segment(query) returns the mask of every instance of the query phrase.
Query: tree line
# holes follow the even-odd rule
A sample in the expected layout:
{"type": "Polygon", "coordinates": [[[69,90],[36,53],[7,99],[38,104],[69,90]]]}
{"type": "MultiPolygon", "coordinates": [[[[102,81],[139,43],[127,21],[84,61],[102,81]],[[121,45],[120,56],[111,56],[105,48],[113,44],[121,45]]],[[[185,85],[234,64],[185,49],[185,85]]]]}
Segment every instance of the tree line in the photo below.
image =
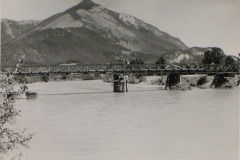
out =
{"type": "Polygon", "coordinates": [[[222,49],[215,47],[210,49],[205,52],[203,57],[202,64],[221,64],[230,65],[236,63],[236,62],[233,57],[234,56],[227,55],[229,56],[225,55],[225,54],[222,49]]]}
{"type": "MultiPolygon", "coordinates": [[[[203,58],[201,62],[201,64],[215,64],[230,65],[235,64],[237,61],[230,55],[226,55],[223,51],[222,49],[215,47],[214,48],[208,49],[208,50],[204,52],[203,58]]],[[[144,61],[140,59],[132,59],[130,62],[130,64],[144,64],[144,61]]],[[[159,57],[156,61],[155,64],[167,64],[167,62],[163,57],[159,57]]]]}

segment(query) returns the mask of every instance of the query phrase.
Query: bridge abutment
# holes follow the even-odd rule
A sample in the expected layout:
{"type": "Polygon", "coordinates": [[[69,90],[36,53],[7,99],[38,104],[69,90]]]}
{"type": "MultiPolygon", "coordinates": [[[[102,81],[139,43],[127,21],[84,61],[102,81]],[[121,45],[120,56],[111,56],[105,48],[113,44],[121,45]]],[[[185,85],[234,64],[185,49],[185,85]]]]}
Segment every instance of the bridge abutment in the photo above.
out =
{"type": "Polygon", "coordinates": [[[166,90],[168,86],[170,90],[171,88],[172,87],[181,82],[181,75],[179,74],[169,74],[167,77],[167,79],[165,85],[165,90],[166,90]]]}

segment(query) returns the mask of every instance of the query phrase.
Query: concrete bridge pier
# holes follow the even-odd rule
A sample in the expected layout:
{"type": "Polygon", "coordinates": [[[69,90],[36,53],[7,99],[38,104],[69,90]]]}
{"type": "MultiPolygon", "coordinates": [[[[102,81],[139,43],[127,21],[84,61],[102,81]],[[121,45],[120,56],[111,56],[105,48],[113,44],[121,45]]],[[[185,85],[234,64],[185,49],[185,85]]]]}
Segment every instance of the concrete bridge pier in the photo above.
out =
{"type": "Polygon", "coordinates": [[[215,88],[220,88],[225,84],[228,82],[227,76],[228,77],[233,77],[236,75],[234,74],[230,74],[226,73],[224,74],[219,74],[215,75],[215,76],[212,83],[210,87],[212,87],[214,84],[215,88]]]}
{"type": "Polygon", "coordinates": [[[113,75],[113,81],[114,79],[113,84],[113,92],[120,92],[118,93],[123,92],[128,92],[128,85],[127,87],[128,80],[128,76],[124,75],[116,74],[113,75]]]}
{"type": "Polygon", "coordinates": [[[165,90],[166,90],[168,86],[170,90],[171,88],[171,87],[179,83],[180,83],[181,79],[181,75],[179,74],[172,74],[174,73],[170,74],[167,76],[167,79],[165,85],[165,90]]]}

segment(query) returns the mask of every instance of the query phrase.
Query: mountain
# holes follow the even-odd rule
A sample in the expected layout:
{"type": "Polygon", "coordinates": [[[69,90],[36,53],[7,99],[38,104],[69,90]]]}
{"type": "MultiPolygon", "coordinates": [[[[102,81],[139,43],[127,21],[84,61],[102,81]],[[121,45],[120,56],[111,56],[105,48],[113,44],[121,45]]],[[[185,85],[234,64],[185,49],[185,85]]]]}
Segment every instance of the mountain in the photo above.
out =
{"type": "Polygon", "coordinates": [[[122,13],[117,13],[106,8],[89,0],[84,0],[77,5],[65,11],[52,16],[49,18],[42,21],[27,32],[21,32],[24,34],[18,35],[13,34],[14,39],[6,44],[2,45],[2,65],[11,65],[15,64],[20,55],[26,55],[26,63],[30,65],[56,65],[64,63],[97,64],[105,63],[108,61],[113,61],[118,57],[124,57],[129,59],[133,57],[143,59],[146,63],[151,62],[155,62],[158,57],[162,56],[170,62],[175,60],[177,57],[187,53],[193,56],[192,50],[186,46],[181,40],[172,36],[165,32],[161,31],[157,28],[140,20],[133,16],[122,13]],[[191,54],[187,51],[191,50],[191,54]]]}
{"type": "Polygon", "coordinates": [[[201,63],[205,52],[213,47],[204,48],[198,47],[193,47],[185,50],[181,50],[174,52],[175,53],[169,55],[168,57],[169,61],[167,62],[172,63],[201,63]]]}
{"type": "Polygon", "coordinates": [[[21,21],[17,21],[5,19],[1,19],[1,41],[2,45],[3,45],[8,42],[21,35],[28,32],[38,25],[41,22],[39,21],[33,20],[21,21]]]}

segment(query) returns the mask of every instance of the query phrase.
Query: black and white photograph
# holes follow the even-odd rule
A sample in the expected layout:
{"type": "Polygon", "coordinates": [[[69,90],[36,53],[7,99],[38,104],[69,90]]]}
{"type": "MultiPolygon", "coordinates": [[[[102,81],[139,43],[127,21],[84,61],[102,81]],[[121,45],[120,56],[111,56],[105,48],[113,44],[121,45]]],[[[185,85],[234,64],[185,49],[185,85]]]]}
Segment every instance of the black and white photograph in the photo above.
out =
{"type": "Polygon", "coordinates": [[[0,56],[0,160],[239,160],[240,110],[239,84],[240,54],[240,0],[0,0],[1,25],[0,56]]]}

